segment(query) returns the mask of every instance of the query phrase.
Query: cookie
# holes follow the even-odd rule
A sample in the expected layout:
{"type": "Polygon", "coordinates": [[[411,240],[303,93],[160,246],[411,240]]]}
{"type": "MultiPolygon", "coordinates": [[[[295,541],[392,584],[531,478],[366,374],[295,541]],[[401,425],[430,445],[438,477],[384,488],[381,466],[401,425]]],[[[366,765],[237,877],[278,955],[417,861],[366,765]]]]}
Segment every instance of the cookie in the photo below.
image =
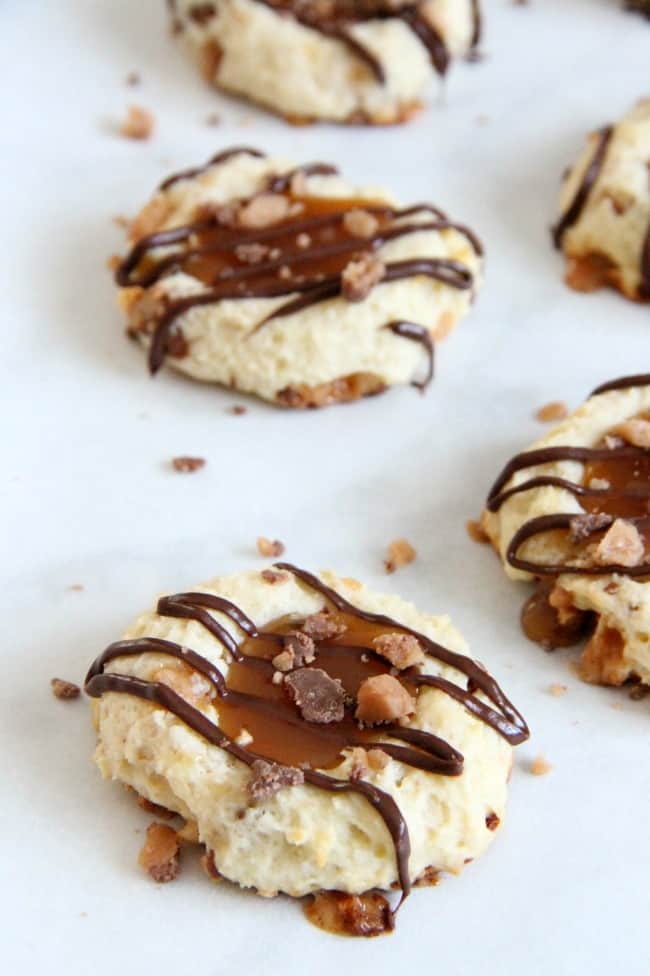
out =
{"type": "Polygon", "coordinates": [[[433,342],[444,337],[470,308],[482,276],[482,246],[474,234],[428,203],[403,208],[384,190],[354,187],[340,178],[335,167],[320,162],[299,167],[252,149],[238,148],[221,153],[204,166],[174,175],[165,181],[130,227],[131,251],[117,266],[116,279],[130,334],[148,348],[150,372],[155,373],[164,362],[198,380],[222,384],[288,407],[315,407],[378,393],[393,385],[411,382],[424,389],[433,372],[433,342]]]}
{"type": "Polygon", "coordinates": [[[650,682],[650,374],[621,378],[598,388],[577,411],[505,466],[490,492],[482,525],[503,561],[506,573],[513,580],[538,580],[537,589],[524,608],[522,622],[527,635],[547,648],[573,645],[587,638],[580,665],[581,676],[589,682],[616,685],[629,681],[650,682]]]}
{"type": "Polygon", "coordinates": [[[566,282],[578,291],[591,291],[606,286],[615,288],[632,300],[650,300],[650,184],[648,173],[650,154],[650,98],[640,101],[618,124],[608,126],[590,135],[584,153],[565,176],[560,201],[560,217],[553,231],[554,242],[567,258],[566,282]]]}
{"type": "MultiPolygon", "coordinates": [[[[373,889],[400,889],[402,901],[414,883],[432,880],[438,871],[456,873],[487,848],[504,816],[513,746],[529,736],[525,722],[484,667],[467,658],[465,643],[446,617],[429,617],[396,596],[378,595],[354,580],[312,575],[286,563],[272,569],[218,578],[189,592],[165,597],[94,661],[86,680],[86,691],[93,699],[98,741],[95,758],[104,777],[125,782],[148,801],[181,815],[206,849],[212,873],[267,896],[283,892],[295,898],[332,890],[362,899],[373,889]]],[[[394,916],[382,898],[386,928],[394,916]]]]}
{"type": "Polygon", "coordinates": [[[481,36],[481,14],[478,0],[426,0],[422,2],[396,2],[392,0],[220,0],[210,3],[176,0],[171,4],[174,31],[181,35],[198,62],[205,79],[219,88],[245,97],[286,117],[289,121],[303,123],[321,119],[341,122],[389,124],[405,121],[421,106],[421,95],[434,74],[445,75],[451,59],[475,52],[481,36]]]}
{"type": "Polygon", "coordinates": [[[625,0],[624,5],[625,9],[643,14],[645,17],[650,19],[650,0],[625,0]]]}

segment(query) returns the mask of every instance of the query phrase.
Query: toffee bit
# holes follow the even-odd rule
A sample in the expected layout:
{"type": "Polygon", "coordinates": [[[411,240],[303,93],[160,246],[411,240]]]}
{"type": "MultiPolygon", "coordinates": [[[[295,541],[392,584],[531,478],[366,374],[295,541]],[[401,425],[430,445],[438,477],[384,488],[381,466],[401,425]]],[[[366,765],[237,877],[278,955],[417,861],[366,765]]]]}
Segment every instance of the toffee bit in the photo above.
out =
{"type": "Polygon", "coordinates": [[[139,794],[136,796],[136,801],[139,807],[148,814],[168,820],[174,818],[176,815],[175,811],[170,810],[167,808],[151,801],[139,794]]]}
{"type": "Polygon", "coordinates": [[[423,662],[425,655],[421,644],[414,636],[409,634],[392,633],[378,636],[373,641],[373,646],[376,652],[387,660],[398,670],[403,670],[423,662]]]}
{"type": "Polygon", "coordinates": [[[316,641],[322,641],[335,639],[347,631],[347,624],[326,612],[318,612],[307,617],[303,623],[301,629],[304,634],[316,641]]]}
{"type": "Polygon", "coordinates": [[[477,543],[485,545],[485,544],[489,544],[490,540],[488,535],[482,527],[479,521],[475,520],[468,520],[466,523],[466,531],[471,540],[477,543]]]}
{"type": "Polygon", "coordinates": [[[268,246],[257,242],[241,243],[235,247],[235,254],[238,260],[244,263],[253,264],[262,262],[268,255],[270,250],[268,246]]]}
{"type": "Polygon", "coordinates": [[[72,682],[58,678],[54,678],[50,682],[54,696],[61,700],[70,700],[78,698],[80,694],[80,687],[72,682]]]}
{"type": "Polygon", "coordinates": [[[384,565],[387,573],[393,573],[398,569],[411,563],[415,560],[417,553],[414,547],[403,537],[392,542],[389,546],[387,556],[384,562],[384,565]]]}
{"type": "Polygon", "coordinates": [[[180,872],[179,841],[176,831],[167,825],[158,823],[151,823],[147,829],[146,840],[139,854],[138,863],[156,883],[167,883],[175,879],[180,872]]]}
{"type": "Polygon", "coordinates": [[[558,422],[566,418],[569,412],[566,404],[561,401],[553,401],[544,405],[537,410],[535,414],[535,418],[542,423],[547,423],[558,422]]]}
{"type": "Polygon", "coordinates": [[[242,206],[238,214],[238,222],[240,226],[251,229],[262,228],[278,223],[288,216],[289,204],[288,198],[280,194],[268,193],[261,193],[242,206]]]}
{"type": "Polygon", "coordinates": [[[283,641],[285,652],[291,654],[294,667],[302,667],[306,664],[312,663],[316,658],[316,646],[314,640],[308,634],[297,631],[293,631],[284,636],[283,641]]]}
{"type": "Polygon", "coordinates": [[[340,681],[330,677],[323,669],[313,668],[301,668],[290,673],[284,680],[284,685],[291,699],[297,707],[305,721],[323,724],[327,724],[340,721],[344,718],[345,689],[340,681]]]}
{"type": "Polygon", "coordinates": [[[174,470],[181,473],[192,473],[204,467],[206,463],[205,459],[199,457],[181,456],[173,458],[171,463],[174,470]]]}
{"type": "Polygon", "coordinates": [[[643,561],[645,550],[644,542],[637,529],[633,523],[621,518],[617,518],[608,530],[597,547],[594,556],[595,562],[600,565],[618,564],[627,567],[637,566],[643,561]]]}
{"type": "Polygon", "coordinates": [[[251,766],[252,778],[247,787],[248,795],[255,801],[263,801],[278,793],[282,788],[300,785],[304,782],[304,774],[301,769],[282,765],[259,759],[253,762],[251,766]]]}
{"type": "Polygon", "coordinates": [[[343,218],[343,227],[349,234],[355,237],[368,238],[373,237],[377,232],[379,225],[378,221],[374,215],[363,209],[353,209],[346,212],[343,218]]]}
{"type": "Polygon", "coordinates": [[[382,261],[374,254],[366,252],[351,260],[345,267],[341,275],[341,289],[344,299],[352,304],[365,300],[376,285],[383,279],[386,269],[382,261]]]}
{"type": "Polygon", "coordinates": [[[357,698],[357,707],[355,715],[358,720],[367,724],[373,724],[397,720],[411,715],[415,710],[416,702],[396,678],[386,673],[365,679],[358,689],[357,698]]]}
{"type": "Polygon", "coordinates": [[[567,693],[568,689],[566,685],[559,683],[555,683],[550,685],[549,689],[549,693],[554,697],[563,697],[567,693]]]}
{"type": "Polygon", "coordinates": [[[569,526],[571,542],[577,543],[582,541],[587,538],[593,533],[603,528],[611,525],[613,520],[612,516],[602,513],[591,513],[577,516],[570,519],[569,526]]]}
{"type": "Polygon", "coordinates": [[[322,891],[314,896],[313,901],[307,904],[304,910],[307,918],[316,926],[328,932],[343,933],[354,936],[371,937],[380,935],[394,929],[394,917],[387,899],[378,893],[370,891],[360,895],[353,895],[335,891],[322,891]]]}
{"type": "Polygon", "coordinates": [[[289,578],[288,574],[282,571],[277,571],[270,569],[266,569],[261,572],[261,576],[264,581],[272,585],[284,582],[286,582],[289,578]]]}
{"type": "Polygon", "coordinates": [[[530,774],[537,776],[543,776],[548,774],[554,767],[541,755],[531,761],[529,768],[530,774]]]}
{"type": "Polygon", "coordinates": [[[120,126],[119,132],[124,137],[133,140],[147,140],[152,136],[155,125],[155,118],[151,112],[139,106],[130,106],[125,117],[120,126]]]}
{"type": "Polygon", "coordinates": [[[265,537],[258,537],[256,541],[256,545],[259,555],[266,557],[270,557],[274,558],[283,555],[285,551],[285,546],[280,540],[271,540],[265,537]]]}

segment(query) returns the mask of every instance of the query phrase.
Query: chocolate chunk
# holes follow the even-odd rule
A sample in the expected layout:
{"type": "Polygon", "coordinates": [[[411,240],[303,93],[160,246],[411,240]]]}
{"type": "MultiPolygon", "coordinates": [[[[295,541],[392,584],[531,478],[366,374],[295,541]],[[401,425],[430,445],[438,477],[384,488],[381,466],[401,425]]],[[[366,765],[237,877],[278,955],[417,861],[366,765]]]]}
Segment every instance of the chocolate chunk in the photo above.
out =
{"type": "Polygon", "coordinates": [[[311,663],[315,660],[316,654],[316,647],[313,639],[308,634],[297,631],[293,631],[284,636],[283,642],[285,650],[291,652],[293,656],[293,666],[298,668],[311,663]]]}
{"type": "Polygon", "coordinates": [[[259,759],[252,763],[251,770],[253,777],[247,787],[251,799],[258,801],[264,801],[277,793],[283,788],[302,784],[304,780],[304,775],[301,769],[285,766],[259,759]]]}
{"type": "Polygon", "coordinates": [[[286,676],[284,683],[289,695],[300,711],[305,721],[323,724],[342,721],[344,714],[345,691],[340,681],[332,678],[322,669],[312,668],[301,668],[286,676]]]}
{"type": "Polygon", "coordinates": [[[317,641],[330,640],[340,636],[347,630],[347,626],[341,621],[324,611],[313,614],[306,618],[301,628],[303,633],[317,641]]]}
{"type": "Polygon", "coordinates": [[[593,533],[610,525],[613,521],[613,517],[609,515],[600,513],[589,513],[591,514],[578,515],[571,519],[569,524],[571,539],[574,543],[580,542],[587,538],[593,533]]]}

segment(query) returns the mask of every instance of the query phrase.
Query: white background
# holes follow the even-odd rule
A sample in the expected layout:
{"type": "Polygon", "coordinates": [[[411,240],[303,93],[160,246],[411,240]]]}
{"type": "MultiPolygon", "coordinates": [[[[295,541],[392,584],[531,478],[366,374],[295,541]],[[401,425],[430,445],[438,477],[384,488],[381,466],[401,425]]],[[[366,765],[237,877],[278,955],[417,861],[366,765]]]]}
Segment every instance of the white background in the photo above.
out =
{"type": "Polygon", "coordinates": [[[438,974],[647,974],[648,879],[650,875],[648,701],[630,702],[626,692],[582,686],[569,670],[570,652],[545,654],[522,637],[517,621],[525,588],[507,582],[491,552],[468,541],[464,529],[504,461],[541,432],[533,410],[553,398],[575,405],[602,380],[648,368],[649,311],[606,292],[584,297],[567,290],[549,237],[560,173],[581,147],[585,132],[619,116],[650,86],[650,23],[620,11],[618,0],[533,0],[526,6],[487,0],[485,62],[453,69],[445,96],[407,128],[378,131],[324,127],[297,129],[208,90],[168,35],[162,0],[73,0],[30,3],[6,0],[0,5],[2,46],[0,186],[2,190],[2,476],[0,483],[4,614],[0,689],[3,971],[92,974],[279,972],[398,972],[418,965],[438,974]],[[190,856],[178,882],[158,888],[135,865],[147,818],[119,786],[103,783],[90,761],[93,739],[86,702],[59,703],[48,690],[53,674],[80,681],[90,660],[159,592],[185,589],[208,576],[262,564],[253,547],[258,533],[284,539],[290,560],[309,568],[328,567],[398,591],[429,611],[448,612],[527,716],[534,738],[518,750],[508,821],[489,853],[460,877],[412,895],[391,937],[365,942],[327,936],[303,922],[299,906],[208,884],[190,856]],[[242,398],[165,373],[150,380],[141,351],[125,339],[105,259],[123,245],[111,217],[135,212],[163,176],[234,143],[249,143],[296,158],[335,160],[352,179],[391,184],[407,202],[429,198],[476,228],[488,245],[487,283],[474,312],[438,352],[438,376],[425,398],[406,388],[357,405],[291,414],[250,400],[245,417],[227,413],[242,398]],[[131,101],[153,109],[159,122],[154,140],[140,145],[116,137],[114,127],[131,101]],[[401,534],[418,546],[418,562],[387,580],[380,562],[387,542],[401,534]],[[178,453],[205,456],[207,468],[189,477],[171,473],[167,460],[178,453]],[[531,777],[526,764],[541,753],[555,766],[546,778],[531,777]],[[554,680],[569,684],[563,700],[547,693],[554,680]],[[143,75],[137,90],[123,84],[131,69],[143,75]],[[212,129],[203,120],[217,109],[224,122],[212,129]]]}

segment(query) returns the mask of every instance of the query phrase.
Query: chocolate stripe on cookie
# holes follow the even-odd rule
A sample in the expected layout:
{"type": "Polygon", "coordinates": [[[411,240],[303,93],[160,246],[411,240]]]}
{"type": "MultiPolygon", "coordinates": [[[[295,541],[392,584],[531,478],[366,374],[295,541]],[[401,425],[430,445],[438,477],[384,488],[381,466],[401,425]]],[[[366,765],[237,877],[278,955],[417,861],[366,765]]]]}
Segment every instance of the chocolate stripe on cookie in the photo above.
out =
{"type": "MultiPolygon", "coordinates": [[[[458,776],[463,772],[463,755],[435,734],[388,723],[377,728],[360,729],[348,703],[342,720],[323,724],[307,721],[270,679],[275,671],[270,655],[283,646],[288,626],[296,626],[295,620],[276,629],[261,630],[232,602],[206,593],[192,592],[161,598],[157,608],[159,614],[198,621],[219,641],[232,658],[227,680],[215,664],[189,647],[166,640],[147,637],[113,643],[93,662],[86,679],[86,692],[97,699],[107,692],[134,695],[168,710],[206,740],[249,766],[259,759],[282,761],[274,750],[296,746],[304,738],[307,758],[311,748],[329,757],[332,766],[341,762],[343,750],[356,746],[379,749],[403,764],[439,775],[458,776]],[[145,652],[173,658],[203,677],[219,699],[219,725],[164,683],[104,670],[114,660],[138,656],[145,652]],[[255,751],[238,744],[226,729],[244,721],[249,724],[262,722],[268,747],[255,751]],[[246,634],[240,644],[208,611],[223,613],[246,634]]],[[[526,723],[492,678],[479,665],[385,616],[361,611],[309,573],[282,562],[276,568],[293,574],[302,584],[321,594],[340,614],[340,620],[356,621],[353,628],[354,644],[341,643],[339,637],[315,639],[315,668],[327,670],[328,663],[334,673],[359,683],[367,676],[390,672],[389,662],[377,654],[372,641],[380,631],[415,635],[425,653],[467,676],[467,689],[437,676],[422,675],[413,666],[400,673],[401,680],[415,695],[420,687],[434,687],[458,701],[472,714],[515,745],[528,737],[526,723]],[[477,697],[479,691],[487,700],[477,697]]],[[[306,783],[331,792],[356,792],[364,796],[382,817],[394,844],[402,900],[408,895],[411,885],[409,871],[410,842],[407,825],[393,797],[371,784],[359,779],[342,780],[312,768],[324,762],[300,763],[306,783]]]]}
{"type": "MultiPolygon", "coordinates": [[[[387,243],[413,234],[454,230],[464,236],[474,253],[483,256],[482,243],[467,226],[450,221],[440,209],[424,202],[400,209],[363,200],[306,196],[301,191],[301,177],[336,174],[336,168],[318,161],[269,178],[262,193],[222,206],[188,224],[148,235],[138,240],[116,270],[116,282],[123,287],[149,288],[168,275],[182,272],[197,279],[204,289],[176,299],[166,297],[157,302],[143,328],[153,325],[148,364],[153,375],[158,371],[178,333],[178,318],[193,308],[226,300],[291,297],[255,325],[251,335],[267,323],[344,294],[344,273],[350,262],[376,252],[387,243]],[[269,201],[285,216],[259,226],[250,226],[238,216],[269,201]]],[[[473,275],[464,263],[449,260],[424,258],[393,262],[381,267],[377,284],[423,275],[459,290],[472,290],[473,275]]],[[[430,364],[425,381],[413,385],[425,388],[432,375],[432,346],[428,331],[414,323],[396,328],[387,323],[395,335],[422,343],[430,364]]],[[[204,167],[179,173],[162,185],[169,186],[176,180],[193,176],[240,153],[259,155],[255,150],[239,148],[221,153],[204,167]]]]}
{"type": "MultiPolygon", "coordinates": [[[[583,513],[560,513],[533,518],[524,523],[510,540],[505,557],[507,562],[515,568],[541,576],[554,576],[562,573],[577,572],[588,575],[606,575],[614,572],[634,577],[642,577],[650,574],[650,483],[650,449],[623,443],[619,440],[610,442],[605,437],[605,444],[594,447],[560,445],[523,452],[510,460],[496,480],[488,496],[485,508],[494,514],[512,497],[538,488],[553,487],[567,491],[580,501],[583,513]],[[594,559],[585,549],[611,526],[618,517],[635,526],[645,551],[644,559],[634,566],[594,559]],[[546,564],[522,558],[519,554],[523,545],[533,537],[560,530],[577,550],[563,563],[546,564]],[[556,475],[535,474],[520,483],[506,488],[513,476],[519,472],[558,462],[575,462],[581,465],[582,477],[580,482],[556,475]]],[[[593,392],[592,396],[650,385],[650,374],[621,378],[602,385],[593,392]]]]}
{"type": "Polygon", "coordinates": [[[589,196],[602,170],[605,160],[608,147],[614,130],[613,126],[608,126],[598,133],[598,141],[593,156],[573,199],[565,212],[552,230],[553,242],[558,249],[561,245],[563,236],[570,227],[577,222],[585,206],[589,196]]]}

